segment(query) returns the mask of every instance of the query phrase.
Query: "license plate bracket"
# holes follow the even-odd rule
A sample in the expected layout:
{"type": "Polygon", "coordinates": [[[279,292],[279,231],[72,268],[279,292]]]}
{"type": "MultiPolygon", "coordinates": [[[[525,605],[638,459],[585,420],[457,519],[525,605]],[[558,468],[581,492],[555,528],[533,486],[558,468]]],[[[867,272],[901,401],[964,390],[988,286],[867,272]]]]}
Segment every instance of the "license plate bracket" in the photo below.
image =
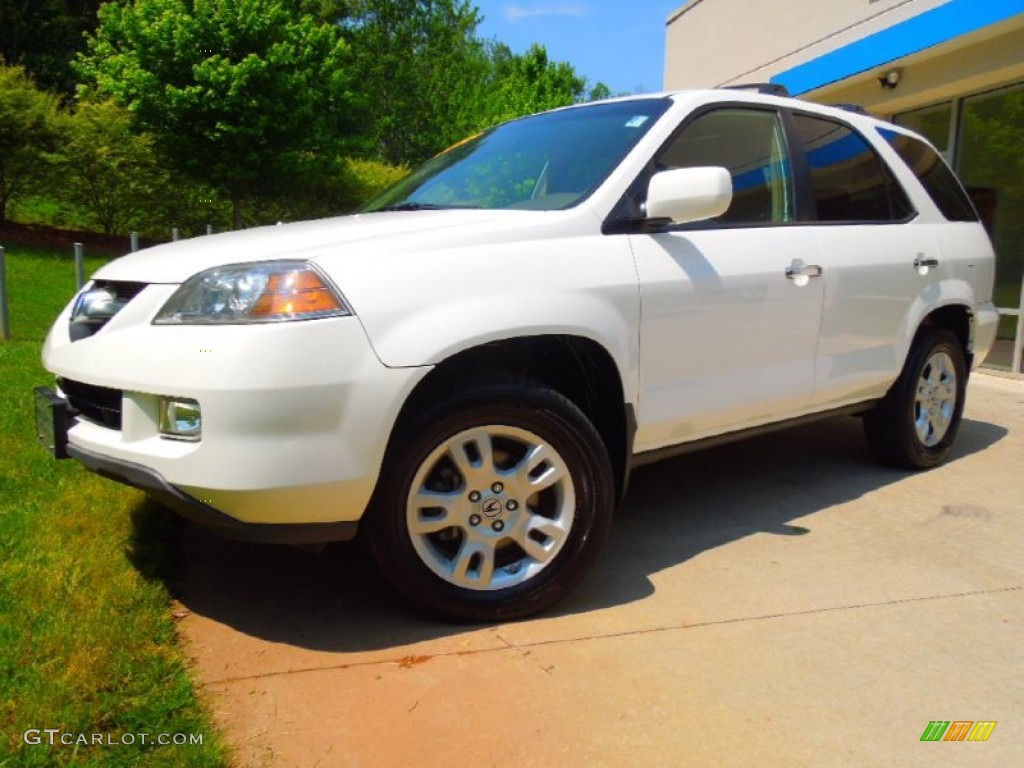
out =
{"type": "Polygon", "coordinates": [[[72,414],[69,402],[48,387],[38,387],[34,389],[36,430],[37,440],[56,460],[70,458],[67,449],[67,433],[71,424],[72,414]]]}

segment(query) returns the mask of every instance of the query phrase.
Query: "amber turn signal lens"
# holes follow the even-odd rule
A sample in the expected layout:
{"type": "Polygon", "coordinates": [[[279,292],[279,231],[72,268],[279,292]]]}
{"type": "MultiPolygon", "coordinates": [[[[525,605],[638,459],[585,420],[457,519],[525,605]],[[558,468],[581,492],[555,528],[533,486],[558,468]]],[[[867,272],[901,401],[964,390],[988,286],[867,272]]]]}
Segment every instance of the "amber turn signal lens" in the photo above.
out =
{"type": "Polygon", "coordinates": [[[263,317],[317,315],[342,309],[341,303],[319,276],[311,270],[289,272],[270,276],[263,294],[253,308],[252,315],[255,318],[263,317]]]}

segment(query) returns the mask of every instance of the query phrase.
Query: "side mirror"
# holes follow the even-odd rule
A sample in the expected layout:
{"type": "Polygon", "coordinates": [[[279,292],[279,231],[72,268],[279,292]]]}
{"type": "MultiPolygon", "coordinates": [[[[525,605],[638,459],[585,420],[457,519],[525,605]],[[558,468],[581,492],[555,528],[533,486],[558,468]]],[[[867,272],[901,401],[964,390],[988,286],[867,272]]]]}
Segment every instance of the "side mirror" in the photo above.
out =
{"type": "Polygon", "coordinates": [[[732,201],[732,181],[729,172],[724,167],[691,167],[658,172],[650,180],[645,212],[649,219],[668,219],[677,224],[693,222],[716,217],[726,212],[732,201]]]}

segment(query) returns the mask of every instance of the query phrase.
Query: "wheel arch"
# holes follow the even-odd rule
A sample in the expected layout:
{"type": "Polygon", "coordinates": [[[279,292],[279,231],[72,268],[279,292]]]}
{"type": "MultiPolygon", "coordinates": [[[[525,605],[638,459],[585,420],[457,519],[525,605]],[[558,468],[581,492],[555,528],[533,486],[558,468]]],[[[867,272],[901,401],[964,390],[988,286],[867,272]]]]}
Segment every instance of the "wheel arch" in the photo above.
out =
{"type": "Polygon", "coordinates": [[[951,304],[936,308],[924,317],[919,324],[916,337],[930,329],[941,328],[949,331],[954,334],[961,343],[967,363],[967,371],[973,368],[973,340],[974,333],[973,312],[969,307],[963,304],[951,304]]]}
{"type": "Polygon", "coordinates": [[[443,395],[473,382],[490,381],[506,377],[533,379],[558,392],[571,401],[588,417],[602,438],[612,465],[617,496],[621,498],[627,487],[635,422],[634,408],[626,400],[625,391],[618,367],[609,351],[593,339],[571,335],[539,335],[512,338],[484,343],[458,352],[441,361],[417,384],[404,403],[395,422],[389,445],[404,424],[427,409],[443,395]]]}

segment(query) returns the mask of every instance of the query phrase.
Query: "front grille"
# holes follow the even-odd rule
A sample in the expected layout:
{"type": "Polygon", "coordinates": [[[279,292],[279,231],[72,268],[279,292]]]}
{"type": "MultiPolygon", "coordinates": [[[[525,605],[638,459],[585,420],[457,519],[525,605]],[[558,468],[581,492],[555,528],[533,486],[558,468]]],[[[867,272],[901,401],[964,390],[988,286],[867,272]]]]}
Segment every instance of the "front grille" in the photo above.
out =
{"type": "Polygon", "coordinates": [[[79,297],[73,309],[70,321],[69,335],[73,342],[95,335],[116,314],[146,287],[146,283],[119,281],[96,280],[89,291],[79,297]]]}
{"type": "Polygon", "coordinates": [[[57,378],[57,384],[78,416],[94,423],[111,429],[120,430],[122,422],[122,390],[109,388],[87,384],[63,378],[57,378]]]}

